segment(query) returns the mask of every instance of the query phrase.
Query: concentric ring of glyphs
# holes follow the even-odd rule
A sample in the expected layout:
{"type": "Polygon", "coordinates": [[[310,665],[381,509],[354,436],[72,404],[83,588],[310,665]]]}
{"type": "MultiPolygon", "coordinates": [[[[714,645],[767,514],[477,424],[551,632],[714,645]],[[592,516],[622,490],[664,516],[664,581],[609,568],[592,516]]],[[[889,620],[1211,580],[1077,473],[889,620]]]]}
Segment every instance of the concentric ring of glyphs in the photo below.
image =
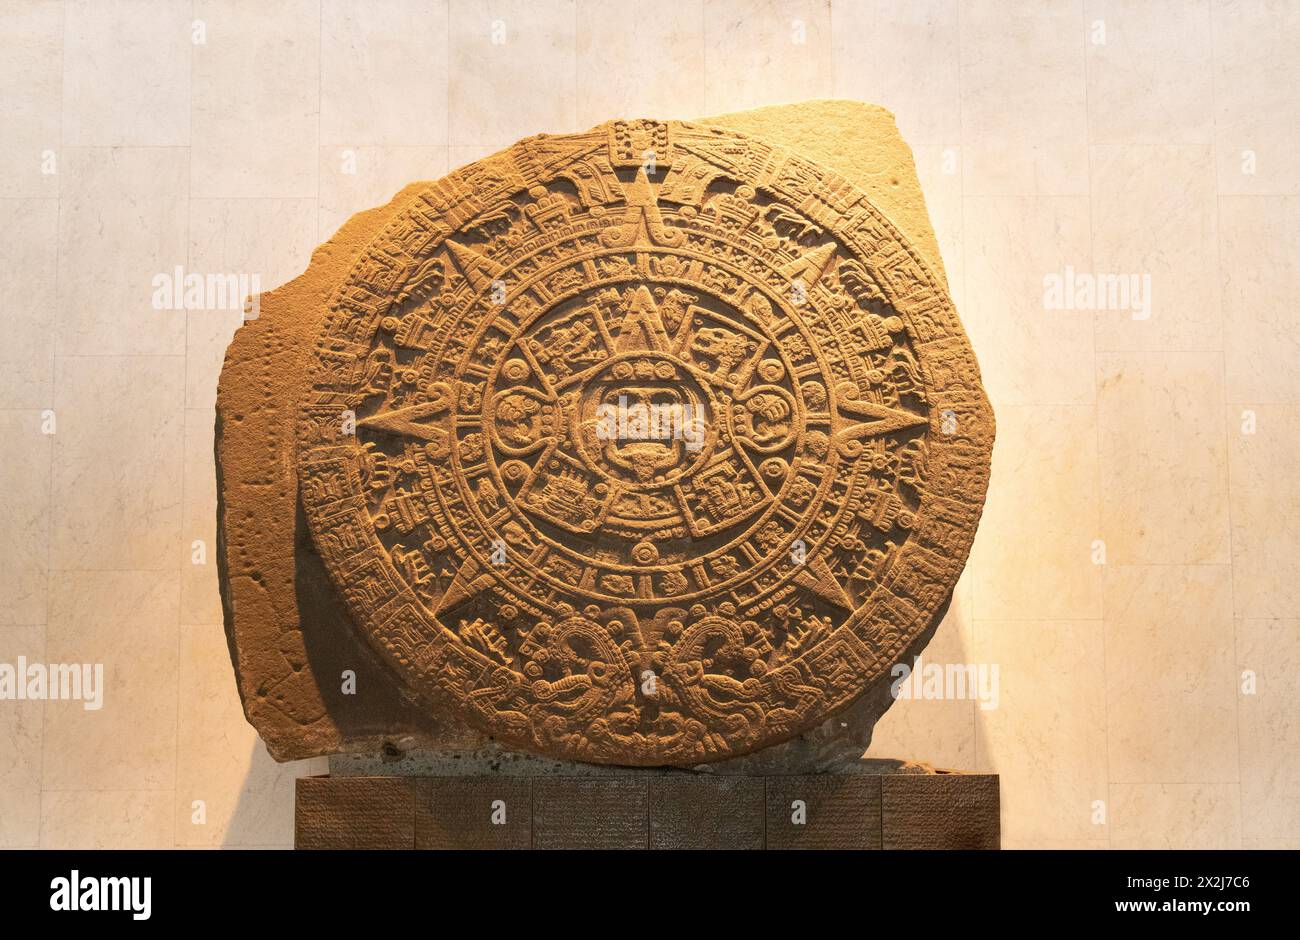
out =
{"type": "MultiPolygon", "coordinates": [[[[761,524],[781,503],[780,493],[776,493],[768,500],[770,507],[757,517],[751,520],[753,524],[735,533],[727,543],[713,550],[711,555],[717,556],[726,552],[728,548],[734,549],[735,545],[744,538],[746,531],[754,525],[761,524]]],[[[580,555],[580,547],[576,545],[574,535],[570,533],[568,542],[557,540],[546,540],[560,551],[572,554],[576,556],[580,555]]],[[[665,281],[678,289],[693,286],[698,290],[698,285],[691,285],[689,281],[678,278],[665,281]]],[[[770,558],[754,561],[761,566],[765,566],[770,562],[778,562],[783,556],[784,552],[772,552],[770,558]]],[[[715,592],[727,589],[728,581],[715,581],[708,586],[709,590],[715,592]]],[[[793,475],[789,475],[782,483],[782,491],[788,489],[792,480],[797,478],[793,475]]],[[[802,442],[803,430],[800,426],[795,442],[796,451],[802,442]]],[[[623,281],[601,281],[601,285],[635,283],[625,280],[623,281]]],[[[688,599],[692,594],[697,595],[702,591],[697,591],[684,595],[677,595],[677,599],[688,599]]],[[[600,598],[607,601],[618,601],[619,597],[605,595],[600,598]]],[[[775,347],[772,351],[784,358],[785,354],[779,347],[775,347]]],[[[529,524],[531,534],[538,535],[536,527],[529,524]]],[[[628,565],[616,566],[621,570],[628,570],[634,566],[628,565]]],[[[782,363],[782,369],[792,371],[788,363],[782,363]]],[[[790,542],[797,538],[797,533],[791,533],[789,537],[790,542]]],[[[520,513],[519,518],[527,524],[527,516],[520,513]]],[[[709,435],[713,437],[716,433],[715,428],[709,428],[709,435]]],[[[504,482],[498,478],[496,482],[505,490],[504,482]]],[[[522,333],[528,331],[526,326],[518,332],[522,333]]],[[[556,298],[559,303],[567,298],[556,298]]],[[[564,586],[557,581],[556,587],[564,586]]],[[[837,459],[831,454],[831,461],[837,459]]],[[[542,311],[539,316],[543,315],[548,311],[542,311]]],[[[738,575],[733,581],[742,576],[738,575]]]]}

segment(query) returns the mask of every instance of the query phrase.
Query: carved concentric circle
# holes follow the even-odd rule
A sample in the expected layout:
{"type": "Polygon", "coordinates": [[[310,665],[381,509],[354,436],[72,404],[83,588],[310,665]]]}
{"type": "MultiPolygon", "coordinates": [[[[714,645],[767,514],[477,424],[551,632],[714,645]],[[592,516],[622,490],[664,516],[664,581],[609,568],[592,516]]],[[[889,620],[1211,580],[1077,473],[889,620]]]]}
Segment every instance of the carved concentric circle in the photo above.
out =
{"type": "Polygon", "coordinates": [[[415,696],[451,707],[510,745],[570,758],[624,764],[689,764],[737,755],[797,735],[849,704],[921,638],[945,602],[966,559],[986,488],[993,422],[972,354],[944,289],[863,193],[805,159],[733,133],[682,122],[614,122],[582,135],[532,138],[429,186],[367,247],[332,300],[299,426],[300,491],[316,546],[362,632],[415,696]]]}

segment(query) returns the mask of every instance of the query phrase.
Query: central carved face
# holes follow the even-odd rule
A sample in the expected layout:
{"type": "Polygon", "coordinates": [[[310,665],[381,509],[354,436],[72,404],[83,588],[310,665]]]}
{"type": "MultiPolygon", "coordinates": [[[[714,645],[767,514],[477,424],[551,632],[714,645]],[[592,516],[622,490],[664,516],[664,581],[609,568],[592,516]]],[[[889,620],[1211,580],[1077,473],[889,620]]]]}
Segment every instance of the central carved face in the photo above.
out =
{"type": "Polygon", "coordinates": [[[704,291],[687,292],[669,283],[648,279],[582,289],[519,325],[504,363],[488,384],[486,424],[500,469],[503,495],[515,511],[560,553],[586,561],[640,566],[631,549],[643,543],[682,553],[683,538],[710,538],[719,549],[742,536],[746,525],[777,499],[800,444],[799,391],[782,348],[754,317],[755,298],[744,310],[704,291]]]}
{"type": "Polygon", "coordinates": [[[598,436],[604,440],[602,455],[609,465],[625,472],[638,482],[660,482],[680,466],[684,453],[682,428],[690,409],[683,407],[681,391],[670,387],[638,386],[624,387],[616,385],[604,390],[599,397],[602,402],[597,428],[598,436]]]}
{"type": "Polygon", "coordinates": [[[672,484],[697,469],[703,461],[711,410],[707,395],[682,364],[670,357],[644,354],[612,361],[583,388],[575,416],[578,422],[575,435],[585,459],[596,472],[612,481],[642,487],[660,487],[672,484]]]}

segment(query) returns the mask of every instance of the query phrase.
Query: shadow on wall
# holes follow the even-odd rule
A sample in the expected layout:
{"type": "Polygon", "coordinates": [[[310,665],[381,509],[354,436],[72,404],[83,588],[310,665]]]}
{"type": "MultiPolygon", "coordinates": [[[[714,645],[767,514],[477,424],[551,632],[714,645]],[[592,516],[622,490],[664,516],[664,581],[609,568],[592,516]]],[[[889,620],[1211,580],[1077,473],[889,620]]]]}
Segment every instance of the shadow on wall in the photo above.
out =
{"type": "Polygon", "coordinates": [[[247,769],[219,846],[226,848],[244,848],[257,847],[292,849],[294,839],[294,804],[296,777],[322,774],[328,771],[327,759],[321,758],[278,764],[270,756],[260,739],[254,739],[247,757],[247,769]]]}
{"type": "Polygon", "coordinates": [[[960,579],[945,617],[921,653],[895,667],[891,681],[897,698],[876,725],[865,758],[921,761],[942,769],[971,772],[991,770],[987,755],[979,754],[977,742],[983,740],[981,697],[995,704],[1000,676],[994,665],[973,662],[973,624],[970,599],[970,573],[960,579]]]}

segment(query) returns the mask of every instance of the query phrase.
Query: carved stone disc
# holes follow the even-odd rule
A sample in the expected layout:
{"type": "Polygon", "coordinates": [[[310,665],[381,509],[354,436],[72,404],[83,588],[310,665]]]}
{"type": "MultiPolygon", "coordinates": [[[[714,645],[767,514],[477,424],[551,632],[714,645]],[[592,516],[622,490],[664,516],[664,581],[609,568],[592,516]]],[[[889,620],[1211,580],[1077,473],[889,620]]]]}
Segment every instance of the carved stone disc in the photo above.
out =
{"type": "Polygon", "coordinates": [[[415,697],[448,705],[508,745],[566,758],[628,765],[691,764],[734,756],[798,735],[848,705],[916,645],[948,599],[968,553],[983,502],[994,426],[974,357],[941,282],[860,190],[799,156],[731,132],[679,122],[619,121],[576,135],[532,138],[428,186],[368,248],[332,299],[298,433],[301,494],[314,540],[359,629],[415,697]]]}

